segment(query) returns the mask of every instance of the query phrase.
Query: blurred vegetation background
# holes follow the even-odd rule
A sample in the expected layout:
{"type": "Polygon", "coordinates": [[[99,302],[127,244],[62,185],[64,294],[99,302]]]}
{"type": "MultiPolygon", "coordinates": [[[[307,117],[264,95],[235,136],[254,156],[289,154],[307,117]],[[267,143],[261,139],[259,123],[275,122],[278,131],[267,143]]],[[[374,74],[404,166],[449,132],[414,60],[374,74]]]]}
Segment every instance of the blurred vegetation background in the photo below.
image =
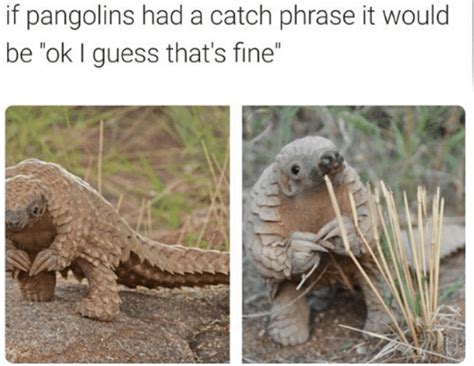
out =
{"type": "Polygon", "coordinates": [[[57,163],[89,182],[92,186],[98,189],[98,175],[99,156],[102,157],[102,179],[101,186],[104,197],[115,206],[132,227],[151,238],[165,242],[223,250],[229,250],[228,222],[229,218],[229,111],[227,107],[35,107],[14,106],[6,111],[6,159],[8,167],[30,157],[57,163]],[[101,121],[103,128],[102,139],[103,149],[100,155],[101,121]]]}
{"type": "Polygon", "coordinates": [[[369,181],[374,184],[381,179],[393,189],[399,200],[404,189],[412,200],[416,195],[416,186],[421,185],[427,186],[428,194],[434,194],[438,185],[446,201],[446,215],[465,215],[465,115],[463,109],[458,107],[439,107],[435,106],[405,107],[401,106],[385,107],[381,106],[363,107],[354,106],[348,107],[255,107],[244,107],[243,114],[244,125],[243,168],[244,188],[251,188],[265,167],[271,163],[278,152],[284,145],[297,138],[309,135],[320,135],[333,141],[347,160],[358,172],[364,182],[369,181]]]}

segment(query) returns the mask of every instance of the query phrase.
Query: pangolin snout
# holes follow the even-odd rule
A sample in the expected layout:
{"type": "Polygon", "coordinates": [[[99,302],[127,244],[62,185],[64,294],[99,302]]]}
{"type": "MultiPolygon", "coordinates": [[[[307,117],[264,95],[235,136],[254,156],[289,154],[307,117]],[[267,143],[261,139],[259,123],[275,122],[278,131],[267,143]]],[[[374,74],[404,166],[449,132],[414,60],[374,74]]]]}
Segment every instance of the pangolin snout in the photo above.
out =
{"type": "Polygon", "coordinates": [[[22,229],[24,225],[24,221],[22,216],[7,210],[5,214],[5,222],[8,228],[11,230],[17,231],[22,229]]]}
{"type": "Polygon", "coordinates": [[[323,154],[320,159],[318,166],[320,170],[323,175],[327,174],[331,175],[336,173],[340,171],[343,165],[344,159],[340,153],[336,151],[330,151],[323,154]]]}

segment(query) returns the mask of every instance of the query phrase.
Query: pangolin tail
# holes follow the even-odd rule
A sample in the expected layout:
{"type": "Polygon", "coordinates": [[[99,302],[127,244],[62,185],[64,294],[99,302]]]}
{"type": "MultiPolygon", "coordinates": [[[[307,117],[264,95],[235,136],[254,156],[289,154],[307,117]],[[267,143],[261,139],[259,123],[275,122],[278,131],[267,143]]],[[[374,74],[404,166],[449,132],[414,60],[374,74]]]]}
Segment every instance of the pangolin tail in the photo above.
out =
{"type": "Polygon", "coordinates": [[[177,245],[166,245],[146,238],[136,234],[130,245],[123,249],[120,264],[116,270],[118,282],[132,288],[142,286],[150,288],[163,287],[199,286],[229,283],[229,253],[212,250],[203,250],[196,248],[188,248],[177,245]]]}

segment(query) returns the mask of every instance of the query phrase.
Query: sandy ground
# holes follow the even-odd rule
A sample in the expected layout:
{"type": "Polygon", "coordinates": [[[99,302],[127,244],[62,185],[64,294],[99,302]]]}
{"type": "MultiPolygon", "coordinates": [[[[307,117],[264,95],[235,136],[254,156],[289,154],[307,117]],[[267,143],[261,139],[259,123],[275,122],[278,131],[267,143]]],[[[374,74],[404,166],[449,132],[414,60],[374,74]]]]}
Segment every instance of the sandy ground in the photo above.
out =
{"type": "MultiPolygon", "coordinates": [[[[268,321],[268,316],[259,316],[270,310],[270,304],[265,285],[248,260],[244,260],[244,314],[251,315],[243,320],[243,361],[250,363],[324,363],[328,362],[351,363],[363,363],[372,359],[376,353],[380,351],[381,345],[378,341],[365,339],[360,333],[344,329],[337,325],[342,324],[362,329],[366,315],[366,310],[361,292],[352,293],[346,290],[334,288],[326,288],[313,293],[310,298],[311,310],[311,335],[309,341],[304,344],[296,346],[283,347],[271,341],[266,332],[268,321]]],[[[442,261],[440,284],[441,293],[449,293],[444,303],[464,309],[464,287],[465,259],[464,250],[449,257],[442,261]],[[457,281],[461,286],[452,290],[452,284],[457,281]]],[[[451,347],[455,357],[464,358],[464,332],[460,337],[460,341],[451,347]]],[[[404,363],[407,359],[398,361],[404,363]]],[[[397,362],[393,359],[389,362],[397,362]]]]}
{"type": "Polygon", "coordinates": [[[57,288],[55,301],[46,303],[33,303],[22,300],[14,280],[6,279],[6,356],[8,361],[22,363],[99,363],[103,362],[112,363],[179,363],[184,362],[227,363],[229,359],[229,290],[227,286],[216,286],[207,288],[151,291],[145,289],[121,291],[122,304],[120,316],[113,322],[105,323],[83,318],[75,313],[75,305],[86,292],[86,286],[77,284],[74,280],[60,282],[57,288]]]}

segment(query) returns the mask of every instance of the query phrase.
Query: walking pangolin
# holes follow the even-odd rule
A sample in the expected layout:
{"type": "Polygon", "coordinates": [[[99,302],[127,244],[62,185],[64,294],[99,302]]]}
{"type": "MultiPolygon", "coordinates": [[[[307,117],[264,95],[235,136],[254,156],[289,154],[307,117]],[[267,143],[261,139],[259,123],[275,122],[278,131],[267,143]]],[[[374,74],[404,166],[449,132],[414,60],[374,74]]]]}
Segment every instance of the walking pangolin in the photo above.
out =
{"type": "Polygon", "coordinates": [[[285,146],[270,166],[266,168],[250,192],[244,211],[244,239],[248,253],[256,269],[271,285],[272,305],[269,334],[274,341],[284,345],[293,345],[305,342],[309,336],[309,307],[303,292],[305,288],[296,290],[303,274],[317,266],[310,278],[304,283],[308,285],[317,280],[316,287],[341,283],[351,286],[357,284],[362,288],[367,307],[366,330],[380,332],[389,319],[377,299],[345,251],[334,212],[323,176],[328,175],[333,184],[349,237],[352,250],[369,273],[374,283],[383,286],[373,269],[370,256],[359,239],[351,220],[352,215],[348,194],[349,190],[354,195],[359,219],[359,225],[365,236],[371,241],[373,236],[370,219],[368,215],[367,191],[353,168],[349,166],[332,142],[322,137],[312,136],[296,140],[285,146]]]}
{"type": "Polygon", "coordinates": [[[139,286],[154,288],[160,286],[166,287],[197,286],[229,282],[229,253],[164,244],[148,239],[135,232],[108,202],[86,182],[70,173],[59,165],[34,159],[29,159],[6,169],[6,250],[7,270],[11,271],[18,280],[22,295],[30,301],[49,301],[53,299],[56,282],[56,271],[66,274],[70,269],[78,279],[87,278],[89,286],[88,295],[79,303],[78,312],[83,316],[104,321],[111,321],[119,314],[120,300],[117,284],[122,284],[132,288],[139,286]]]}

